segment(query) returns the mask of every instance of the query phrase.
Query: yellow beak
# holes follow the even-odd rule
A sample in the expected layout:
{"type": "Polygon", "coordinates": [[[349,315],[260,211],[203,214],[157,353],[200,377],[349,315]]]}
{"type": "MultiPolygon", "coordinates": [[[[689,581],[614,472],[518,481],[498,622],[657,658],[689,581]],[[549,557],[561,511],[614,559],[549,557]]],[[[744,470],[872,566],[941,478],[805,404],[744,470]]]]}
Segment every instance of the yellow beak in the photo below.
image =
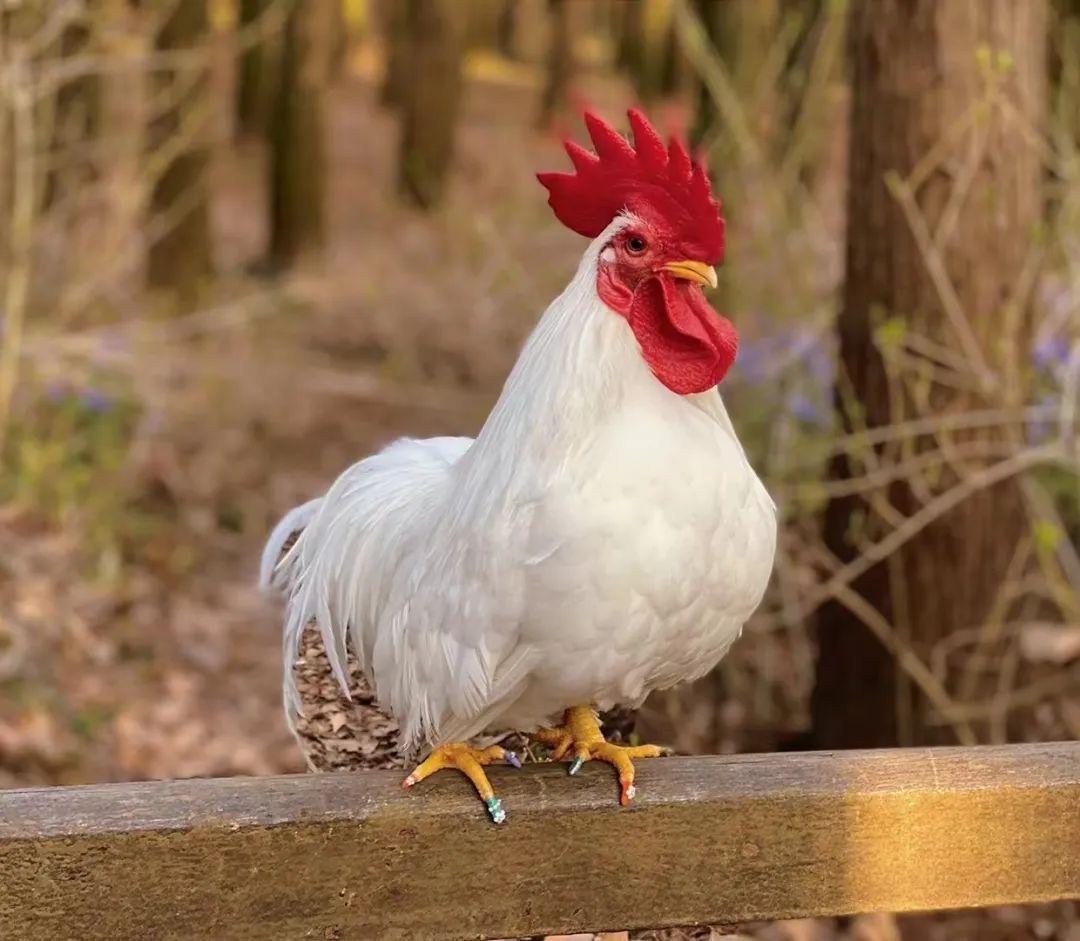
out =
{"type": "Polygon", "coordinates": [[[690,260],[683,260],[662,265],[662,270],[669,272],[675,277],[693,281],[716,289],[718,282],[717,275],[714,268],[704,263],[690,260]]]}

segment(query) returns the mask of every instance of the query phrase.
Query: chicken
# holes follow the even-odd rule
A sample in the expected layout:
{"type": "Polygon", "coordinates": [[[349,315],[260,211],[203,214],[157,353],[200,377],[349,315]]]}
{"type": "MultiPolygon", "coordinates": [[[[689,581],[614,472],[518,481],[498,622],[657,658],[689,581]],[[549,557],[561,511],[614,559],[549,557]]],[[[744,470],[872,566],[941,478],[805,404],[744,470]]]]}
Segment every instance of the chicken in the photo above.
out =
{"type": "Polygon", "coordinates": [[[322,497],[293,510],[276,526],[263,553],[262,577],[285,591],[285,702],[290,715],[300,706],[290,669],[306,625],[317,624],[336,677],[345,689],[347,649],[351,650],[380,702],[399,724],[401,747],[432,751],[404,782],[407,787],[443,767],[456,767],[471,779],[496,823],[506,817],[483,766],[517,758],[500,747],[474,748],[467,741],[487,729],[519,729],[553,748],[553,758],[572,757],[571,774],[590,758],[615,765],[624,805],[634,797],[634,759],[659,755],[659,747],[610,745],[601,733],[596,710],[641,703],[649,693],[703,676],[724,656],[763,596],[772,567],[776,540],[776,508],[745,456],[716,387],[736,357],[736,331],[703,298],[723,254],[724,226],[706,174],[677,139],[666,145],[640,112],[629,112],[634,144],[590,112],[584,116],[596,153],[566,142],[576,172],[539,174],[557,219],[591,241],[569,285],[541,316],[477,438],[402,439],[347,469],[322,497]],[[297,530],[301,535],[278,563],[279,553],[297,530]]]}

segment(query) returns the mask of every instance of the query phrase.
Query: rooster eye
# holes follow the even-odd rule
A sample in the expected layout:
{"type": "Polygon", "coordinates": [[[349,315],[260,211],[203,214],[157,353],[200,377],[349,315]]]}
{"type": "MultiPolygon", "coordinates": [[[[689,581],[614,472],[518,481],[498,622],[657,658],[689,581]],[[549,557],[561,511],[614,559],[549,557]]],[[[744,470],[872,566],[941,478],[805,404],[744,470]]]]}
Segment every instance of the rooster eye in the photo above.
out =
{"type": "Polygon", "coordinates": [[[640,254],[645,251],[647,244],[644,238],[640,236],[634,235],[627,238],[626,245],[628,251],[633,254],[640,254]]]}

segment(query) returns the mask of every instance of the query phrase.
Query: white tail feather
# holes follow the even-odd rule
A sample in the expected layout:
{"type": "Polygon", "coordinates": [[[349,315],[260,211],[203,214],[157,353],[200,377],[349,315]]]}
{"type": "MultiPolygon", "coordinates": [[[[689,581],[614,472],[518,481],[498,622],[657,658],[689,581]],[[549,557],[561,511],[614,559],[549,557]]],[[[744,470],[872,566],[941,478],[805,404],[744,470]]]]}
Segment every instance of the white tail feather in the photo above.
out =
{"type": "Polygon", "coordinates": [[[318,511],[322,498],[316,498],[289,511],[277,524],[271,533],[263,550],[260,563],[259,584],[264,590],[280,586],[275,576],[278,571],[278,567],[284,546],[293,535],[307,526],[318,511]]]}

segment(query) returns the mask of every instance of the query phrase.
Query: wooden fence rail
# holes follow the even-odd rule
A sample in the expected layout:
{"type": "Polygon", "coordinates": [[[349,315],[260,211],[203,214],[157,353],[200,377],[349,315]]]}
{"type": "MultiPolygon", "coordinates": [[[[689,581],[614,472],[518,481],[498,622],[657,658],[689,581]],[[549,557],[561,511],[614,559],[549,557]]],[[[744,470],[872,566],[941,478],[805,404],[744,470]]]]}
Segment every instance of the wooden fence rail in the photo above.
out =
{"type": "Polygon", "coordinates": [[[619,809],[610,768],[589,766],[575,779],[553,764],[495,771],[494,780],[510,816],[496,828],[460,777],[446,772],[405,793],[396,774],[374,772],[0,791],[0,939],[349,939],[517,937],[557,932],[703,923],[726,924],[760,918],[933,909],[1080,897],[1080,743],[995,747],[642,760],[636,805],[619,809]]]}

